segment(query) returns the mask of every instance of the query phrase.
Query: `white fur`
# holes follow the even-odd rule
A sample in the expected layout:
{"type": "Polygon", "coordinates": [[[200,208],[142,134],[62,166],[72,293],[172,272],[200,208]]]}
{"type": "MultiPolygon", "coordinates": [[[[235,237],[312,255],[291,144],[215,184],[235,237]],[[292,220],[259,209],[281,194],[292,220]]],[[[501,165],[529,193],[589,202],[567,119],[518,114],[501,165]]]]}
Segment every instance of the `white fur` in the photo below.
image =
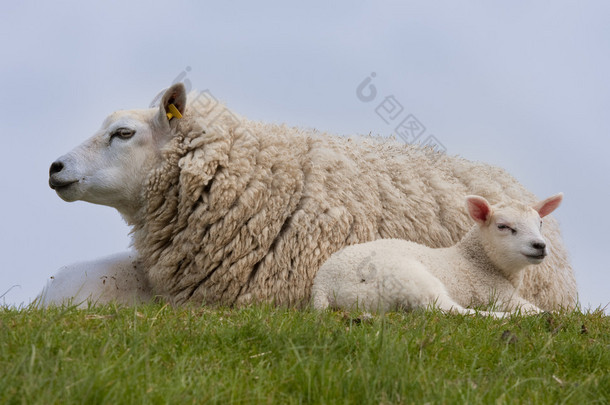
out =
{"type": "MultiPolygon", "coordinates": [[[[382,311],[397,309],[407,310],[435,305],[438,309],[470,315],[476,311],[464,307],[471,305],[486,305],[493,301],[504,311],[513,311],[519,309],[524,313],[540,312],[539,308],[519,296],[517,291],[521,280],[522,270],[528,265],[541,263],[546,253],[545,242],[540,231],[542,223],[541,218],[554,210],[563,198],[560,193],[531,207],[520,204],[490,206],[484,198],[472,195],[467,198],[468,212],[477,223],[459,243],[449,248],[434,249],[408,241],[393,239],[383,239],[347,247],[333,255],[320,269],[314,281],[312,293],[314,307],[320,309],[328,307],[382,311]]],[[[505,313],[480,311],[484,315],[505,316],[505,313]]]]}
{"type": "Polygon", "coordinates": [[[76,305],[81,308],[86,307],[90,304],[103,304],[114,302],[119,304],[130,305],[142,302],[149,302],[154,298],[145,274],[138,261],[135,253],[130,251],[109,256],[96,260],[76,263],[60,268],[57,273],[48,280],[43,290],[35,302],[42,307],[54,305],[76,305]]]}
{"type": "Polygon", "coordinates": [[[62,199],[69,202],[81,200],[96,204],[115,207],[129,223],[139,206],[140,196],[143,179],[147,177],[152,163],[157,161],[159,150],[158,139],[153,135],[156,110],[131,110],[129,111],[117,111],[109,116],[95,135],[65,155],[60,157],[57,162],[61,162],[64,168],[55,172],[51,168],[50,184],[62,199]],[[133,139],[124,139],[113,134],[121,128],[137,131],[138,136],[133,139]]]}

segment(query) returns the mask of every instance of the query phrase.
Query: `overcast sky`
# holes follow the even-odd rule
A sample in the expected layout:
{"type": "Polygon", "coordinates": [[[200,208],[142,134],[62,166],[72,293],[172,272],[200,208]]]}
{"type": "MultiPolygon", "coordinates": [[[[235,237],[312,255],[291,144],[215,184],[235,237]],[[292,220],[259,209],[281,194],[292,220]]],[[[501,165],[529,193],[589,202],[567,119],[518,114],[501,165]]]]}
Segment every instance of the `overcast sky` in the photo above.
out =
{"type": "Polygon", "coordinates": [[[0,21],[1,60],[0,65],[0,134],[3,146],[0,173],[2,182],[0,252],[0,303],[15,305],[32,301],[48,279],[60,266],[129,249],[129,229],[114,209],[81,202],[65,203],[47,186],[49,164],[94,133],[108,114],[118,109],[147,107],[154,96],[181,74],[194,89],[208,90],[237,112],[249,118],[347,134],[357,133],[389,135],[393,129],[374,112],[382,97],[391,96],[404,107],[404,114],[413,114],[450,153],[504,167],[541,198],[564,191],[565,201],[554,215],[559,219],[575,271],[582,305],[594,308],[610,303],[610,268],[606,254],[609,246],[610,168],[610,2],[452,2],[302,2],[289,6],[287,2],[98,2],[2,2],[0,21]],[[366,103],[356,97],[356,87],[374,71],[377,100],[366,103]]]}

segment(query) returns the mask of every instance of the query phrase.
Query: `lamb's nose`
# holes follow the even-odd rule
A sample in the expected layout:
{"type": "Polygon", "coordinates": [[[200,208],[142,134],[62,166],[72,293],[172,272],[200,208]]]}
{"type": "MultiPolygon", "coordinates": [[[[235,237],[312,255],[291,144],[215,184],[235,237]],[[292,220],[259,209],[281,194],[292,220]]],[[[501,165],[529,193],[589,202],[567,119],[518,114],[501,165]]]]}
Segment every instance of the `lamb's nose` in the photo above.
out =
{"type": "Polygon", "coordinates": [[[534,242],[531,244],[532,248],[540,250],[544,250],[546,246],[547,245],[543,242],[534,242]]]}
{"type": "Polygon", "coordinates": [[[62,162],[58,161],[54,162],[53,162],[50,167],[49,174],[51,176],[54,174],[62,171],[64,167],[64,165],[62,162]]]}

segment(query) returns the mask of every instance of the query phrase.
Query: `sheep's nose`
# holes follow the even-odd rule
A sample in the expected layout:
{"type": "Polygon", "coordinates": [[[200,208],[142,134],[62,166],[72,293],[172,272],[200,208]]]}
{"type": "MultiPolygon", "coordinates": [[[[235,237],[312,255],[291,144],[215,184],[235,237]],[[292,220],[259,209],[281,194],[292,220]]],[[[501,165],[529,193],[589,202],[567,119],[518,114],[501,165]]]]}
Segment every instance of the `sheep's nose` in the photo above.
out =
{"type": "Polygon", "coordinates": [[[531,247],[538,250],[544,250],[546,248],[546,244],[543,242],[532,242],[531,247]]]}
{"type": "Polygon", "coordinates": [[[53,162],[50,167],[49,174],[51,176],[56,173],[58,173],[62,171],[64,167],[64,165],[62,162],[58,161],[54,162],[53,162]]]}

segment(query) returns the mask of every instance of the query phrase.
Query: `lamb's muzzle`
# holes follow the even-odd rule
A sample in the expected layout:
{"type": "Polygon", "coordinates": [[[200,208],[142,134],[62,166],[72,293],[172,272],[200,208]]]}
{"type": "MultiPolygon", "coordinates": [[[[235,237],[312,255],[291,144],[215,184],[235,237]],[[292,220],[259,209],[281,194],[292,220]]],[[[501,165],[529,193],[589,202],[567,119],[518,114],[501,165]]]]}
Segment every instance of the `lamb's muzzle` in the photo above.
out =
{"type": "Polygon", "coordinates": [[[547,255],[546,244],[544,240],[538,240],[530,242],[531,251],[525,252],[523,254],[531,264],[538,264],[542,262],[547,255]]]}
{"type": "Polygon", "coordinates": [[[540,250],[544,251],[546,246],[545,242],[539,241],[535,242],[532,242],[532,248],[537,249],[535,250],[540,250]]]}

